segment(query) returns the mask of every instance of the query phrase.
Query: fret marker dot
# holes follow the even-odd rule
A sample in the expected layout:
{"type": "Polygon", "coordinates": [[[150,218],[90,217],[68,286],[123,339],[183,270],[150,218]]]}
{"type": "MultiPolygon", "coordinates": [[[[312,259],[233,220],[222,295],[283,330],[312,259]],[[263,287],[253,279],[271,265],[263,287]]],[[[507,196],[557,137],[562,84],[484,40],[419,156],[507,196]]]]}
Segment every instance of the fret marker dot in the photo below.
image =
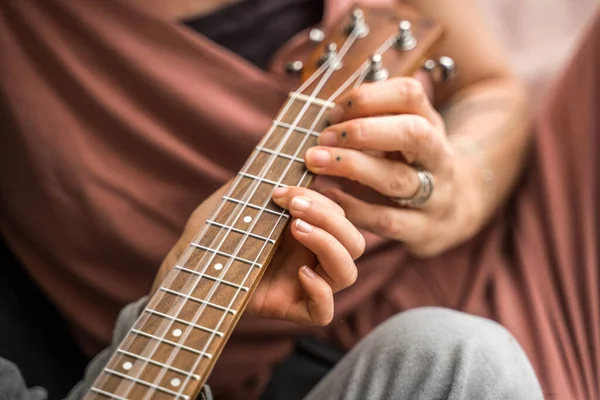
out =
{"type": "Polygon", "coordinates": [[[217,270],[221,270],[223,268],[223,264],[219,263],[218,263],[214,265],[214,268],[217,270]]]}
{"type": "Polygon", "coordinates": [[[177,329],[173,330],[172,334],[176,337],[180,337],[182,333],[182,330],[180,329],[177,329]]]}
{"type": "Polygon", "coordinates": [[[245,216],[243,220],[246,223],[250,223],[252,221],[252,217],[250,216],[245,216]]]}
{"type": "Polygon", "coordinates": [[[175,387],[178,387],[181,383],[180,379],[178,378],[173,378],[170,382],[171,385],[175,387]]]}
{"type": "Polygon", "coordinates": [[[127,361],[128,362],[124,362],[122,366],[124,370],[128,370],[127,371],[131,369],[133,365],[131,362],[127,361]]]}

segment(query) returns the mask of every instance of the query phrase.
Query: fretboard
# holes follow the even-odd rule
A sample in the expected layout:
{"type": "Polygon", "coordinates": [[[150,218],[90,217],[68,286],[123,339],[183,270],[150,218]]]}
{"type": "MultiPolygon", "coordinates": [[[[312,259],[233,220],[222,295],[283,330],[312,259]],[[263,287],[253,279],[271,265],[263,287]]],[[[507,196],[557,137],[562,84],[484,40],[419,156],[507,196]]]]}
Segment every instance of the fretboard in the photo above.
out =
{"type": "Polygon", "coordinates": [[[304,167],[304,154],[308,148],[315,145],[318,134],[325,124],[326,112],[331,104],[318,99],[292,93],[262,141],[256,147],[198,236],[189,246],[150,301],[126,337],[99,376],[86,398],[141,399],[194,399],[204,384],[275,251],[279,240],[290,219],[290,214],[270,201],[273,188],[283,186],[308,186],[314,177],[304,167]]]}

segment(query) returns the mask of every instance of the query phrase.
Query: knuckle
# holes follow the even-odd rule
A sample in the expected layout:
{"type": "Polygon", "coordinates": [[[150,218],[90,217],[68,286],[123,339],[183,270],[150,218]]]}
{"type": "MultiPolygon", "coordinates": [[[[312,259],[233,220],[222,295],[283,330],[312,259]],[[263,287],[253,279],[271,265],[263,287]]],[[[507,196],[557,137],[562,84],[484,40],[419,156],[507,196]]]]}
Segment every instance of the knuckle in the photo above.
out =
{"type": "Polygon", "coordinates": [[[405,129],[405,133],[412,141],[417,142],[421,142],[430,138],[431,136],[431,127],[428,121],[424,117],[414,115],[407,119],[405,129]]]}
{"type": "Polygon", "coordinates": [[[321,223],[322,227],[326,230],[330,229],[330,227],[334,226],[335,222],[335,218],[338,216],[336,214],[323,210],[323,213],[321,223]]]}
{"type": "Polygon", "coordinates": [[[337,241],[333,235],[327,233],[324,245],[327,250],[327,251],[334,252],[337,250],[337,241]]]}
{"type": "Polygon", "coordinates": [[[410,176],[408,174],[408,170],[405,165],[400,163],[396,163],[391,172],[390,176],[387,180],[387,185],[388,195],[397,195],[402,192],[406,189],[411,180],[410,176]]]}
{"type": "Polygon", "coordinates": [[[333,317],[334,316],[330,313],[326,313],[326,314],[319,315],[315,321],[314,320],[315,325],[320,326],[326,326],[332,321],[333,317]]]}
{"type": "Polygon", "coordinates": [[[399,79],[399,90],[402,97],[404,101],[408,108],[418,108],[427,100],[427,96],[423,87],[417,79],[408,77],[399,79]]]}
{"type": "Polygon", "coordinates": [[[355,119],[348,122],[347,128],[348,138],[348,143],[352,145],[357,145],[362,143],[364,135],[365,129],[365,121],[362,119],[355,119]]]}
{"type": "Polygon", "coordinates": [[[394,217],[391,212],[386,211],[382,211],[377,218],[376,222],[376,226],[379,232],[383,235],[389,237],[397,237],[400,230],[399,225],[394,217]]]}
{"type": "Polygon", "coordinates": [[[358,271],[355,265],[353,264],[348,274],[346,281],[345,280],[346,287],[348,287],[354,284],[356,281],[358,277],[358,271]]]}
{"type": "Polygon", "coordinates": [[[364,237],[359,231],[356,239],[354,248],[351,254],[352,258],[355,259],[359,258],[364,252],[366,248],[366,242],[364,237]]]}
{"type": "Polygon", "coordinates": [[[422,151],[424,149],[430,149],[434,144],[434,135],[433,137],[431,126],[425,118],[418,116],[413,116],[407,119],[404,132],[406,136],[410,150],[418,152],[422,151]]]}

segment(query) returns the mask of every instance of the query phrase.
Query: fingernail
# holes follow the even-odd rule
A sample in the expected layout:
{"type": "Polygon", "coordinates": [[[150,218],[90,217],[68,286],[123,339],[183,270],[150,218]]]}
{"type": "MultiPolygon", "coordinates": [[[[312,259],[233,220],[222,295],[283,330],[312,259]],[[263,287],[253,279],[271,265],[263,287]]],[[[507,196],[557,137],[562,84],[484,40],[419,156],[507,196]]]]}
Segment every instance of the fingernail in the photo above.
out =
{"type": "Polygon", "coordinates": [[[306,157],[310,164],[317,167],[324,167],[328,165],[331,160],[331,156],[329,152],[322,149],[318,149],[312,148],[307,151],[306,157]]]}
{"type": "Polygon", "coordinates": [[[336,105],[331,111],[329,114],[329,119],[332,124],[334,124],[340,121],[343,114],[343,109],[340,105],[336,105]]]}
{"type": "Polygon", "coordinates": [[[309,208],[311,204],[311,200],[305,197],[297,196],[292,199],[292,200],[290,205],[291,209],[298,211],[303,211],[309,208]]]}
{"type": "Polygon", "coordinates": [[[319,137],[317,142],[319,145],[326,146],[332,146],[336,144],[337,140],[336,134],[335,132],[330,130],[325,130],[327,131],[322,132],[319,137]]]}
{"type": "Polygon", "coordinates": [[[316,275],[313,270],[306,266],[304,266],[301,268],[303,274],[310,279],[314,279],[316,276],[316,275]]]}
{"type": "Polygon", "coordinates": [[[296,226],[297,230],[303,233],[309,233],[311,232],[313,228],[312,225],[309,224],[300,219],[297,219],[296,222],[296,226]]]}
{"type": "Polygon", "coordinates": [[[272,197],[281,197],[283,196],[288,192],[289,188],[285,187],[278,187],[274,189],[272,193],[272,197]]]}

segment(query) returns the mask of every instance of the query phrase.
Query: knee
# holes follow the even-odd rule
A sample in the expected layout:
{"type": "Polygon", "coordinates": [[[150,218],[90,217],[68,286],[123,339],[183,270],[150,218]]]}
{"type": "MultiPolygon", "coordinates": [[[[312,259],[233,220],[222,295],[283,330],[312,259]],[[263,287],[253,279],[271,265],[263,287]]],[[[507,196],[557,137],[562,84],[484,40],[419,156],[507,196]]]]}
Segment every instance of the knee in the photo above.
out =
{"type": "Polygon", "coordinates": [[[514,337],[503,327],[494,321],[443,308],[420,308],[401,313],[385,322],[373,332],[370,347],[397,370],[412,368],[441,381],[452,382],[451,387],[453,391],[467,390],[472,395],[477,395],[479,390],[489,391],[493,388],[506,393],[509,397],[516,394],[521,395],[539,391],[539,386],[534,371],[526,356],[514,337]]]}
{"type": "Polygon", "coordinates": [[[426,351],[433,351],[437,353],[441,350],[456,348],[469,348],[473,351],[496,352],[503,353],[507,345],[511,346],[517,342],[512,335],[502,326],[494,321],[480,317],[444,308],[425,307],[407,311],[394,316],[378,327],[374,333],[382,342],[390,342],[390,346],[394,347],[400,339],[404,343],[426,351]]]}

